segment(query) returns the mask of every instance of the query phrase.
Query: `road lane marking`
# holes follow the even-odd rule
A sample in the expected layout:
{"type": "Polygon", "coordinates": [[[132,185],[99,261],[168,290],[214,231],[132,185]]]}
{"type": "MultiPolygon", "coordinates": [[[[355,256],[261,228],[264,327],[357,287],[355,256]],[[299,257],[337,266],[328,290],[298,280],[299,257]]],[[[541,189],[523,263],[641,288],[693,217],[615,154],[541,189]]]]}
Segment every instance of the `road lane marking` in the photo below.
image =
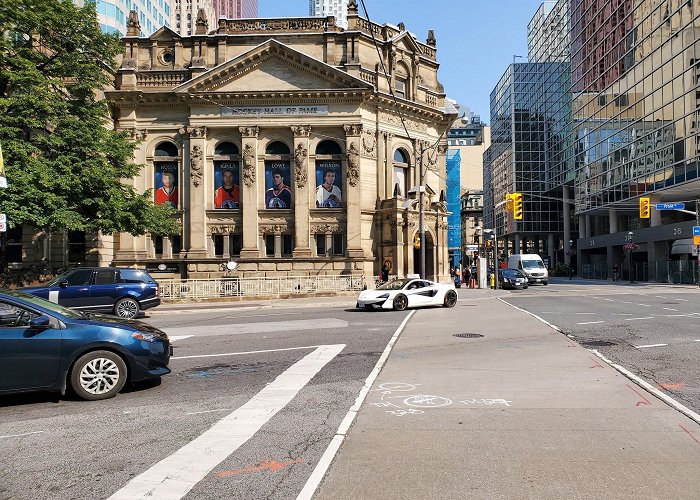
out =
{"type": "Polygon", "coordinates": [[[643,304],[637,304],[637,305],[645,307],[651,307],[651,305],[643,304]]]}
{"type": "Polygon", "coordinates": [[[574,314],[581,315],[594,315],[597,313],[593,312],[579,312],[574,314]]]}
{"type": "Polygon", "coordinates": [[[630,304],[632,303],[628,301],[624,301],[621,303],[626,304],[630,304]]]}
{"type": "Polygon", "coordinates": [[[598,351],[596,350],[591,350],[594,354],[641,387],[652,393],[657,397],[672,405],[675,408],[698,423],[700,424],[700,414],[696,413],[653,386],[638,376],[634,374],[622,366],[614,363],[598,351]]]}
{"type": "Polygon", "coordinates": [[[283,348],[266,350],[262,350],[239,352],[225,353],[211,354],[195,355],[175,357],[171,357],[170,360],[188,359],[201,358],[216,357],[231,356],[253,354],[274,352],[295,350],[314,349],[321,346],[313,345],[315,346],[294,347],[290,348],[283,348]]]}
{"type": "Polygon", "coordinates": [[[320,318],[311,320],[299,320],[264,322],[247,322],[228,324],[223,327],[199,326],[165,327],[161,329],[169,335],[194,331],[195,334],[204,336],[225,335],[236,335],[256,333],[272,333],[283,332],[285,333],[293,331],[341,328],[346,328],[350,325],[347,321],[335,318],[320,318]]]}
{"type": "Polygon", "coordinates": [[[615,316],[631,316],[634,314],[630,313],[613,313],[610,315],[615,316]]]}
{"type": "Polygon", "coordinates": [[[690,299],[686,299],[676,298],[675,300],[688,302],[689,300],[690,299]]]}
{"type": "Polygon", "coordinates": [[[124,500],[153,498],[166,499],[181,499],[216,466],[247,441],[267,422],[293,399],[301,389],[305,387],[315,375],[345,348],[345,344],[320,346],[286,370],[250,400],[233,412],[220,420],[201,435],[133,479],[109,498],[113,500],[124,500]]]}
{"type": "Polygon", "coordinates": [[[665,307],[662,309],[672,311],[678,311],[678,309],[671,308],[667,308],[665,307]]]}
{"type": "Polygon", "coordinates": [[[656,344],[646,345],[634,346],[638,349],[656,347],[666,346],[669,344],[660,343],[662,344],[656,344]]]}
{"type": "Polygon", "coordinates": [[[19,434],[9,435],[0,435],[0,439],[13,438],[42,433],[43,433],[47,432],[42,430],[43,431],[36,431],[23,433],[19,434]]]}
{"type": "Polygon", "coordinates": [[[657,296],[655,297],[665,299],[668,297],[662,296],[657,296]]]}
{"type": "Polygon", "coordinates": [[[235,409],[231,408],[226,408],[222,409],[208,410],[203,411],[191,412],[185,413],[185,415],[194,415],[210,413],[226,411],[232,411],[235,409]]]}
{"type": "Polygon", "coordinates": [[[350,409],[342,421],[330,443],[299,494],[296,500],[311,500],[321,482],[328,470],[359,410],[385,363],[389,355],[408,321],[417,312],[413,310],[406,317],[394,333],[372,371],[367,378],[354,404],[350,409]]]}
{"type": "Polygon", "coordinates": [[[168,337],[171,342],[173,341],[182,340],[188,338],[193,337],[193,335],[174,335],[172,336],[168,336],[168,337]]]}
{"type": "Polygon", "coordinates": [[[604,300],[609,301],[613,301],[615,300],[606,298],[604,300]]]}
{"type": "Polygon", "coordinates": [[[595,324],[604,323],[604,321],[595,321],[591,322],[580,322],[576,324],[578,325],[584,325],[595,324]]]}
{"type": "Polygon", "coordinates": [[[625,318],[625,320],[630,321],[638,320],[642,320],[653,319],[653,318],[651,315],[650,317],[646,317],[630,318],[625,318]]]}

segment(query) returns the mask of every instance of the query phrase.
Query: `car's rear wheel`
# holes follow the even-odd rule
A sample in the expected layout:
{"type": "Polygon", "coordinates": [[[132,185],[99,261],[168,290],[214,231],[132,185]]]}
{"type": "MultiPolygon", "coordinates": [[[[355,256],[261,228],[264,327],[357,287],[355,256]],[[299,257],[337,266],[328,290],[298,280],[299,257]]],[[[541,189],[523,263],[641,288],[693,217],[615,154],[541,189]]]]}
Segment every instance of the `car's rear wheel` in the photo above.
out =
{"type": "Polygon", "coordinates": [[[405,310],[407,308],[408,304],[408,300],[406,296],[402,294],[398,294],[394,299],[393,302],[393,306],[394,310],[401,311],[405,310]]]}
{"type": "Polygon", "coordinates": [[[127,368],[123,359],[118,355],[109,351],[100,350],[87,353],[79,358],[74,364],[70,374],[71,387],[78,397],[87,400],[99,400],[113,397],[122,389],[127,379],[127,368]]]}
{"type": "Polygon", "coordinates": [[[450,308],[455,306],[457,302],[458,297],[456,291],[452,290],[448,290],[445,295],[443,305],[443,307],[447,307],[450,308]]]}
{"type": "Polygon", "coordinates": [[[126,297],[117,301],[114,307],[114,314],[122,318],[129,319],[133,319],[138,315],[139,311],[139,305],[137,301],[132,298],[126,297]]]}

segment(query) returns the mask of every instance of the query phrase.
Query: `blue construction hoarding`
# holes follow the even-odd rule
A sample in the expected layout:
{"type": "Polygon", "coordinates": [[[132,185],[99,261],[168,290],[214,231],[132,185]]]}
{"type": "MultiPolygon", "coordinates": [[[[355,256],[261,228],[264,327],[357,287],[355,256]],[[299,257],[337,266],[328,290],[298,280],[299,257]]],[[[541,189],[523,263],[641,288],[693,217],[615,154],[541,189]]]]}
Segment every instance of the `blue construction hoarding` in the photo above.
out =
{"type": "Polygon", "coordinates": [[[446,194],[447,210],[452,214],[448,216],[448,250],[450,257],[450,263],[452,267],[461,264],[461,239],[460,200],[460,163],[461,159],[459,150],[448,150],[447,155],[447,190],[446,194]]]}

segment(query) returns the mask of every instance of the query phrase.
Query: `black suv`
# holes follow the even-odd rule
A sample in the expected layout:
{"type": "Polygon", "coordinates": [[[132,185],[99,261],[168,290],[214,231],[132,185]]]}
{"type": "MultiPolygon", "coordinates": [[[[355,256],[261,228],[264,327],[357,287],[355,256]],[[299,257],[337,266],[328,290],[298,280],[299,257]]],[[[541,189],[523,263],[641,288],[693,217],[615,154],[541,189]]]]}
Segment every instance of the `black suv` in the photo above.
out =
{"type": "Polygon", "coordinates": [[[120,317],[130,319],[136,317],[140,311],[157,306],[161,301],[157,282],[144,270],[125,268],[98,267],[100,268],[76,268],[58,277],[41,287],[21,288],[26,292],[64,306],[83,311],[112,313],[120,317]]]}

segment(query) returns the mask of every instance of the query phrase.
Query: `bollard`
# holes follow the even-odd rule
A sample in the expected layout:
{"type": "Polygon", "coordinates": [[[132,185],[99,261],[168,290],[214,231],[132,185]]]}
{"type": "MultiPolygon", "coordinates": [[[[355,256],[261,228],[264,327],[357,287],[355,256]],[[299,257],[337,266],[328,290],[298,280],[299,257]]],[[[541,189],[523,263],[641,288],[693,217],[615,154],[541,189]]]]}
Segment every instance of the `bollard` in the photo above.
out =
{"type": "Polygon", "coordinates": [[[491,274],[490,279],[490,288],[495,288],[495,275],[493,274],[491,274]]]}

